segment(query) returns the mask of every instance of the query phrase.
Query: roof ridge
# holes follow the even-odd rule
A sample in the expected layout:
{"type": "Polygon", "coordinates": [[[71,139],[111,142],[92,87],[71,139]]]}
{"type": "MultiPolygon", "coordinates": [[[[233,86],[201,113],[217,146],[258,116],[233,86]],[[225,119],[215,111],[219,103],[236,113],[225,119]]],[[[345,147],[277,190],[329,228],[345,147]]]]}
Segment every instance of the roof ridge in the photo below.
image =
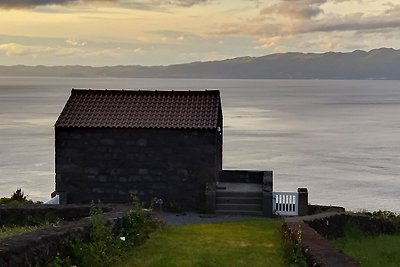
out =
{"type": "Polygon", "coordinates": [[[196,94],[213,95],[215,94],[220,95],[220,90],[218,89],[193,90],[166,90],[134,89],[102,89],[80,88],[72,88],[71,90],[71,94],[139,94],[137,93],[144,94],[161,94],[159,95],[166,94],[196,94]]]}

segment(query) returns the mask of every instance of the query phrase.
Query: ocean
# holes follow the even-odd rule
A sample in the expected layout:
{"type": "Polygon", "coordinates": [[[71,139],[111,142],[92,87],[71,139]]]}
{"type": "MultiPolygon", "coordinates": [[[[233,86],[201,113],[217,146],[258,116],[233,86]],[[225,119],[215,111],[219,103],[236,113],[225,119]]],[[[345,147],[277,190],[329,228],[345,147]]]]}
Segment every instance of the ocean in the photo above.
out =
{"type": "Polygon", "coordinates": [[[8,196],[19,187],[33,200],[46,200],[54,189],[54,124],[70,93],[71,88],[187,90],[221,89],[224,117],[223,169],[274,170],[274,191],[296,191],[298,187],[307,187],[309,191],[309,201],[313,204],[340,205],[351,210],[373,210],[384,209],[400,212],[400,81],[290,80],[156,79],[103,78],[5,77],[0,77],[0,196],[8,196]]]}

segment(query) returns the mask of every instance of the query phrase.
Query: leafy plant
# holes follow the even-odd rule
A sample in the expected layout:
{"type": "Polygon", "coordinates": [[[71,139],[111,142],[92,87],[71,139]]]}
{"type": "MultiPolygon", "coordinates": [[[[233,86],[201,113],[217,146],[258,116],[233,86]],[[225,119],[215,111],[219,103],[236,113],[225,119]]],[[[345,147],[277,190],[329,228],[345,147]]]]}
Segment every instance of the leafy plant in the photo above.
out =
{"type": "Polygon", "coordinates": [[[164,223],[153,218],[150,213],[144,211],[138,201],[135,201],[132,208],[122,220],[122,228],[120,232],[115,233],[112,225],[107,223],[100,205],[92,205],[91,212],[91,224],[89,236],[89,240],[76,240],[70,244],[68,255],[64,255],[64,257],[58,256],[52,259],[47,265],[47,267],[86,266],[84,267],[106,267],[111,266],[120,260],[122,256],[126,253],[129,248],[143,243],[148,238],[150,233],[164,223]]]}
{"type": "Polygon", "coordinates": [[[301,241],[302,243],[301,234],[301,227],[300,225],[295,233],[290,233],[284,230],[281,232],[283,232],[282,237],[282,241],[284,250],[286,265],[292,267],[305,267],[307,266],[306,259],[301,248],[301,241]]]}
{"type": "Polygon", "coordinates": [[[21,188],[17,188],[15,192],[12,194],[10,198],[4,197],[0,198],[0,204],[8,204],[19,205],[34,204],[33,200],[27,199],[27,195],[25,195],[21,188]]]}
{"type": "Polygon", "coordinates": [[[100,206],[93,205],[91,211],[91,221],[90,242],[86,243],[78,242],[72,245],[72,250],[74,263],[79,266],[84,266],[103,267],[109,266],[118,259],[121,254],[121,240],[113,235],[112,226],[107,224],[100,206]]]}
{"type": "Polygon", "coordinates": [[[377,218],[380,218],[385,220],[391,223],[394,227],[396,232],[399,233],[400,233],[400,214],[398,214],[394,212],[386,210],[380,210],[372,212],[366,211],[362,211],[358,213],[361,214],[377,218]]]}
{"type": "Polygon", "coordinates": [[[121,232],[121,236],[125,238],[125,245],[129,247],[138,245],[143,243],[149,236],[149,234],[159,227],[165,223],[163,221],[153,218],[151,214],[143,209],[139,201],[134,199],[132,209],[128,213],[123,219],[122,223],[123,227],[121,232]]]}

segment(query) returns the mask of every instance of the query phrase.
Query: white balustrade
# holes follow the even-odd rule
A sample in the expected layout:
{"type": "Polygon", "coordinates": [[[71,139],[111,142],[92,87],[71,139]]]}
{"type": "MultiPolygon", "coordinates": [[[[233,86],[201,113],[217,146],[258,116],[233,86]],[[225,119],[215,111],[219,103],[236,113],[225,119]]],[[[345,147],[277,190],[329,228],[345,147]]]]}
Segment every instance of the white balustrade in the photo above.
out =
{"type": "Polygon", "coordinates": [[[273,192],[273,213],[277,215],[286,216],[297,216],[298,214],[298,193],[296,192],[273,192]]]}

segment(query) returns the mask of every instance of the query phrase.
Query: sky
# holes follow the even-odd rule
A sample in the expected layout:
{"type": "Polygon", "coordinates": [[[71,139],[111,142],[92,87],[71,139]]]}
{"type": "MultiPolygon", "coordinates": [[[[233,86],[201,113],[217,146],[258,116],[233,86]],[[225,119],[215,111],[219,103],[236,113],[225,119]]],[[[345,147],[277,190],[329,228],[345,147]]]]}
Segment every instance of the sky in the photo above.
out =
{"type": "Polygon", "coordinates": [[[331,51],[346,52],[359,49],[368,50],[384,47],[400,48],[400,0],[198,0],[4,0],[0,0],[0,65],[82,65],[101,66],[124,65],[166,65],[186,62],[219,60],[244,56],[260,56],[274,53],[293,52],[324,52],[331,51]]]}

